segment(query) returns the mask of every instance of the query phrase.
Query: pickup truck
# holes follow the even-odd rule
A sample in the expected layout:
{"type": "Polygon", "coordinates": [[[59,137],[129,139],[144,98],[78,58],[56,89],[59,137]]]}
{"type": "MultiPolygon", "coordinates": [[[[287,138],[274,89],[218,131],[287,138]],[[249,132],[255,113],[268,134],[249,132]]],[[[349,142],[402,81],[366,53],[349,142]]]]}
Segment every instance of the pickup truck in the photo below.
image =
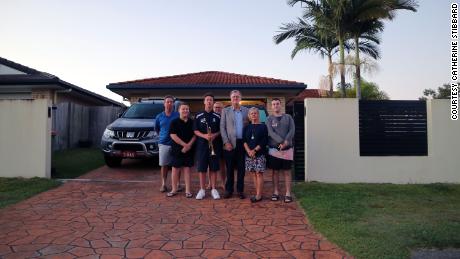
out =
{"type": "Polygon", "coordinates": [[[113,122],[106,127],[101,140],[101,147],[104,157],[106,165],[110,167],[116,167],[121,165],[122,160],[127,158],[134,159],[145,159],[158,157],[159,150],[158,147],[158,135],[154,128],[155,122],[155,117],[164,110],[163,100],[146,100],[132,105],[113,122]]]}

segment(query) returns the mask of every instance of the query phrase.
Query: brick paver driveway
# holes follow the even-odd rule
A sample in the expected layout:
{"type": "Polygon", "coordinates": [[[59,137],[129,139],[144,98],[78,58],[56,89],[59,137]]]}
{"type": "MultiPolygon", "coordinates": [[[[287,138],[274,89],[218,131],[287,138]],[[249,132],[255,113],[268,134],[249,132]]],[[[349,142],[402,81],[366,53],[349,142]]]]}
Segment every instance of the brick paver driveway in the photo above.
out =
{"type": "MultiPolygon", "coordinates": [[[[346,254],[311,229],[303,213],[296,203],[288,204],[266,200],[256,204],[251,204],[249,199],[241,200],[236,197],[228,200],[213,201],[209,195],[203,200],[187,199],[182,195],[170,198],[159,192],[159,170],[137,163],[131,163],[119,169],[100,168],[82,177],[93,181],[69,182],[56,189],[43,193],[23,202],[0,210],[0,258],[20,258],[29,257],[52,258],[213,258],[266,258],[270,257],[287,258],[344,258],[346,254]]],[[[248,194],[252,191],[252,184],[247,177],[246,189],[248,194]]],[[[271,183],[268,181],[266,197],[270,194],[271,183]]],[[[197,180],[198,176],[193,174],[192,179],[197,180]]],[[[198,182],[194,181],[195,191],[198,182]]]]}

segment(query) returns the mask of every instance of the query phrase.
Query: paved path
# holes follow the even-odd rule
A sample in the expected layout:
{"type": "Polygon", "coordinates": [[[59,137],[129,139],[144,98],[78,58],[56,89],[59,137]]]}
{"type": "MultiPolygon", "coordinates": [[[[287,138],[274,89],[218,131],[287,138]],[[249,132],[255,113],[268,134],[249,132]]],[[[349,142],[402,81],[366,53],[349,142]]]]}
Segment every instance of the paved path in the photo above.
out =
{"type": "MultiPolygon", "coordinates": [[[[302,211],[295,202],[290,204],[265,200],[256,204],[251,204],[249,199],[241,200],[236,197],[228,200],[213,201],[208,194],[205,200],[186,199],[183,195],[170,198],[159,192],[159,171],[151,167],[137,163],[130,163],[119,170],[102,167],[80,178],[98,180],[90,181],[68,182],[56,189],[46,192],[20,203],[0,210],[0,258],[24,258],[28,257],[51,258],[243,258],[345,258],[346,254],[311,229],[302,211]]],[[[247,194],[252,192],[252,184],[247,177],[246,186],[247,194]]],[[[268,196],[271,185],[269,181],[266,186],[268,196]]],[[[198,179],[197,174],[193,174],[192,179],[198,179]]],[[[195,193],[198,181],[194,181],[195,193]]]]}

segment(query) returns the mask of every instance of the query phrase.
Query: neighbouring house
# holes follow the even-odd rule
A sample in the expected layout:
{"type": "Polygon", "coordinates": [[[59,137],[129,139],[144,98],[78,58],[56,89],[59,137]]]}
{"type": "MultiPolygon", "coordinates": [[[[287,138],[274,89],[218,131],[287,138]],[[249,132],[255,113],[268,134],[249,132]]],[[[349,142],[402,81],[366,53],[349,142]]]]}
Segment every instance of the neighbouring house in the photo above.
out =
{"type": "Polygon", "coordinates": [[[289,100],[286,105],[289,106],[291,106],[295,104],[296,103],[300,103],[303,105],[305,97],[306,98],[324,98],[328,97],[328,92],[327,90],[319,89],[305,89],[294,97],[289,100]]]}
{"type": "Polygon", "coordinates": [[[99,141],[105,126],[111,122],[123,108],[123,104],[67,82],[54,75],[34,69],[0,57],[0,166],[0,176],[45,177],[50,177],[51,167],[51,150],[57,150],[76,147],[80,144],[89,145],[96,145],[99,141]]]}
{"type": "Polygon", "coordinates": [[[0,100],[8,99],[13,100],[24,99],[22,100],[39,99],[45,99],[50,101],[51,105],[55,105],[59,103],[68,102],[88,106],[113,106],[122,107],[123,104],[103,96],[82,88],[67,82],[54,75],[31,68],[0,57],[0,100]]]}

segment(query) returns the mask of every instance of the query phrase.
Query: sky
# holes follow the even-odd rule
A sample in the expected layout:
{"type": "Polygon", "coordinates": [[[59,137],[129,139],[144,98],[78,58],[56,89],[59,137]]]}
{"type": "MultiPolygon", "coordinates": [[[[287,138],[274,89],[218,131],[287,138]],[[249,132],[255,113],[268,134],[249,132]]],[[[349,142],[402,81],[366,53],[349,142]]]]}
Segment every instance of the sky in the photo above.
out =
{"type": "MultiPolygon", "coordinates": [[[[273,37],[283,23],[294,21],[303,14],[301,5],[290,7],[285,0],[142,0],[122,1],[82,0],[77,1],[47,0],[34,1],[12,0],[1,0],[0,5],[0,56],[35,69],[55,75],[63,80],[121,102],[123,98],[105,88],[110,83],[147,78],[205,71],[219,71],[277,78],[302,82],[310,88],[318,88],[321,76],[327,75],[327,61],[315,53],[301,52],[292,60],[290,56],[294,43],[287,41],[279,45],[274,44],[273,37]]],[[[363,74],[363,78],[375,83],[393,99],[418,99],[425,88],[436,88],[449,81],[450,31],[450,1],[419,0],[418,12],[399,11],[394,20],[386,22],[380,47],[382,58],[378,60],[379,71],[372,75],[363,74]]],[[[338,83],[340,79],[336,77],[334,83],[338,83]]]]}

